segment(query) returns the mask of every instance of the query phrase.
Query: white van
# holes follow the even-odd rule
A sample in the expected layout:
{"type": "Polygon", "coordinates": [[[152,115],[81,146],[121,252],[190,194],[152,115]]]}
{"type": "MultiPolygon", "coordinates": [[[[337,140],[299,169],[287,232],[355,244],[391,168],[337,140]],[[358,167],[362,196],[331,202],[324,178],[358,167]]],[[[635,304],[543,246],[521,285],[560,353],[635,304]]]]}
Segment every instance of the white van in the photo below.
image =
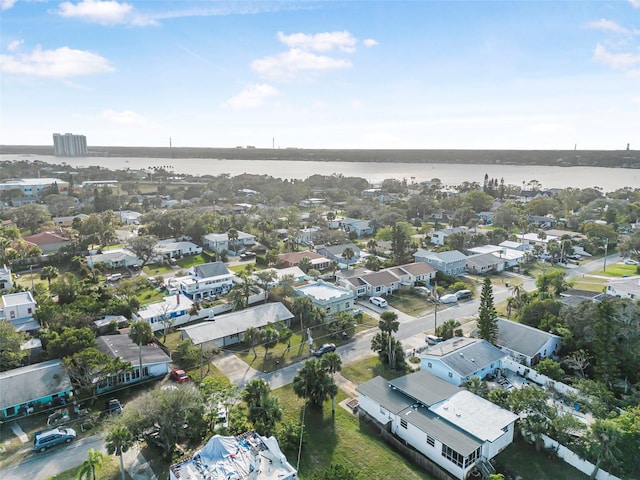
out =
{"type": "Polygon", "coordinates": [[[373,304],[378,306],[382,308],[384,308],[388,306],[387,302],[384,298],[373,296],[375,297],[370,297],[369,301],[373,304]]]}
{"type": "Polygon", "coordinates": [[[439,299],[439,302],[443,304],[457,303],[458,299],[457,295],[455,294],[444,294],[446,295],[442,295],[439,299]]]}
{"type": "Polygon", "coordinates": [[[116,273],[107,276],[107,282],[114,282],[118,281],[122,279],[122,274],[118,273],[116,273]]]}
{"type": "Polygon", "coordinates": [[[435,335],[426,335],[425,340],[427,344],[431,345],[435,345],[441,342],[442,342],[442,338],[439,337],[435,335]]]}

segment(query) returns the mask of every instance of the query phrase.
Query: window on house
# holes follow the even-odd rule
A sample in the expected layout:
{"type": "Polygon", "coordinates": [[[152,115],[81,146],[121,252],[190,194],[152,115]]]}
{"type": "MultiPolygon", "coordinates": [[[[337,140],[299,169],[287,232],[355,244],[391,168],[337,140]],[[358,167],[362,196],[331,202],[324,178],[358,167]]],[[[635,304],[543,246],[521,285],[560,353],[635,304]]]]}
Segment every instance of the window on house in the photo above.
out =
{"type": "Polygon", "coordinates": [[[427,444],[431,446],[435,446],[435,439],[429,435],[427,435],[427,444]]]}
{"type": "Polygon", "coordinates": [[[32,308],[29,307],[27,310],[28,312],[28,314],[32,314],[32,308]]]}
{"type": "Polygon", "coordinates": [[[428,362],[427,366],[429,367],[427,368],[432,368],[432,363],[430,362],[428,362]]]}
{"type": "Polygon", "coordinates": [[[446,458],[453,463],[459,467],[462,468],[464,464],[464,457],[460,454],[443,443],[442,448],[442,456],[446,458]]]}
{"type": "Polygon", "coordinates": [[[385,409],[381,404],[380,406],[380,413],[384,415],[385,413],[386,415],[386,411],[385,409]]]}
{"type": "Polygon", "coordinates": [[[448,375],[451,379],[453,377],[452,372],[449,372],[448,375]]]}
{"type": "Polygon", "coordinates": [[[480,456],[480,454],[481,448],[479,447],[473,452],[468,456],[465,459],[464,464],[464,468],[466,468],[474,463],[480,456]]]}
{"type": "Polygon", "coordinates": [[[405,429],[409,428],[408,427],[408,425],[406,419],[401,419],[400,422],[401,427],[405,429]]]}

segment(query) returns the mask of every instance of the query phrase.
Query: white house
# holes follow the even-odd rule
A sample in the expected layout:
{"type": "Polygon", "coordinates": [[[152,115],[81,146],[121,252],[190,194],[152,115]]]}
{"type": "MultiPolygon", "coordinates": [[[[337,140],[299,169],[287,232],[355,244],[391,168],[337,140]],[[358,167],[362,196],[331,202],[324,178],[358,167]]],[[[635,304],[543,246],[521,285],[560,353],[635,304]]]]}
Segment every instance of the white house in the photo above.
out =
{"type": "Polygon", "coordinates": [[[420,371],[390,381],[377,377],[357,387],[360,412],[376,422],[380,428],[386,430],[412,447],[456,478],[462,480],[481,473],[485,469],[483,465],[512,443],[517,415],[465,390],[450,384],[425,371],[420,371]]]}
{"type": "Polygon", "coordinates": [[[153,331],[158,331],[163,330],[169,326],[175,327],[197,319],[210,316],[207,309],[200,310],[197,315],[192,316],[189,313],[193,306],[194,302],[184,295],[180,294],[165,296],[162,301],[150,304],[144,308],[140,309],[136,315],[137,319],[144,320],[150,323],[153,331]]]}
{"type": "Polygon", "coordinates": [[[238,311],[217,316],[213,320],[186,327],[180,328],[182,339],[191,339],[194,345],[207,349],[214,349],[221,348],[241,342],[245,331],[250,327],[262,328],[271,323],[276,324],[282,322],[288,327],[291,319],[295,316],[280,302],[264,304],[238,311]]]}
{"type": "Polygon", "coordinates": [[[435,279],[436,271],[433,267],[426,263],[420,262],[413,262],[415,263],[406,264],[385,269],[397,277],[403,286],[413,286],[418,282],[422,282],[429,286],[433,279],[435,279]]]}
{"type": "Polygon", "coordinates": [[[211,233],[203,236],[203,245],[209,250],[218,253],[231,250],[241,250],[255,244],[256,237],[254,235],[239,231],[237,231],[238,239],[236,240],[229,241],[228,233],[211,233]]]}
{"type": "Polygon", "coordinates": [[[25,178],[19,179],[6,180],[0,183],[0,192],[14,190],[18,190],[23,193],[11,199],[14,206],[25,204],[34,203],[39,200],[39,195],[41,191],[50,187],[55,187],[60,195],[69,193],[69,183],[60,179],[54,178],[25,178]]]}
{"type": "Polygon", "coordinates": [[[501,365],[502,360],[508,355],[485,340],[473,338],[454,337],[450,339],[432,346],[419,355],[421,361],[420,368],[431,373],[444,380],[456,386],[473,377],[478,377],[482,379],[489,374],[494,374],[501,365]]]}
{"type": "Polygon", "coordinates": [[[253,430],[236,437],[215,435],[207,442],[203,448],[190,457],[170,466],[169,468],[170,480],[203,480],[226,479],[249,480],[294,480],[298,479],[296,469],[289,463],[279,447],[277,439],[273,436],[268,438],[261,436],[253,430]]]}
{"type": "Polygon", "coordinates": [[[614,297],[624,298],[628,298],[635,301],[640,297],[640,281],[636,278],[624,278],[610,281],[606,286],[605,291],[608,294],[614,297]]]}
{"type": "Polygon", "coordinates": [[[320,280],[306,284],[295,288],[296,296],[305,296],[311,300],[314,305],[322,309],[326,314],[328,319],[336,313],[345,311],[350,313],[353,309],[355,300],[355,296],[352,290],[344,288],[320,280]]]}
{"type": "Polygon", "coordinates": [[[165,258],[180,258],[186,256],[202,253],[202,248],[194,243],[189,241],[177,241],[173,239],[168,239],[159,241],[154,248],[154,253],[160,257],[165,258]]]}
{"type": "Polygon", "coordinates": [[[464,274],[466,271],[466,266],[467,256],[456,250],[441,252],[435,252],[424,250],[417,250],[414,254],[414,258],[416,262],[422,262],[427,263],[436,269],[450,276],[458,276],[464,274]]]}
{"type": "Polygon", "coordinates": [[[520,363],[524,362],[528,366],[534,366],[542,359],[551,357],[559,352],[561,344],[561,337],[526,325],[498,317],[497,319],[499,331],[496,344],[506,353],[513,357],[520,363]]]}
{"type": "Polygon", "coordinates": [[[469,232],[466,228],[458,227],[453,227],[455,228],[450,228],[434,231],[431,234],[431,243],[440,246],[444,246],[446,238],[451,235],[459,233],[466,234],[469,232]]]}
{"type": "Polygon", "coordinates": [[[155,342],[141,347],[142,363],[142,376],[140,371],[139,346],[130,339],[128,335],[106,335],[97,337],[97,349],[113,358],[119,358],[123,361],[131,363],[132,370],[108,377],[95,378],[96,390],[98,394],[115,389],[121,386],[135,383],[155,377],[165,376],[168,372],[171,359],[155,342]]]}
{"type": "Polygon", "coordinates": [[[337,276],[337,283],[340,285],[353,291],[356,297],[365,296],[378,296],[391,294],[400,289],[401,281],[398,277],[389,271],[385,270],[377,272],[367,272],[349,275],[343,275],[337,276]]]}
{"type": "MultiPolygon", "coordinates": [[[[506,246],[497,246],[488,244],[486,245],[470,248],[468,252],[470,256],[481,254],[486,254],[490,253],[501,260],[504,264],[505,269],[511,268],[518,265],[523,262],[525,258],[525,254],[523,250],[509,248],[506,246]]],[[[469,263],[467,263],[467,267],[469,268],[469,263]]],[[[510,242],[516,244],[518,242],[510,242]]]]}
{"type": "Polygon", "coordinates": [[[40,324],[34,317],[36,310],[36,303],[33,296],[30,291],[7,294],[2,296],[0,306],[0,320],[5,320],[11,323],[18,332],[28,332],[40,329],[40,324]]]}
{"type": "Polygon", "coordinates": [[[126,210],[122,210],[113,212],[119,217],[121,223],[125,225],[138,225],[141,221],[142,217],[142,213],[136,211],[126,210]]]}
{"type": "Polygon", "coordinates": [[[0,290],[9,290],[13,288],[13,285],[11,268],[5,265],[0,266],[0,290]]]}
{"type": "Polygon", "coordinates": [[[189,271],[187,276],[174,278],[173,282],[178,285],[179,290],[186,296],[194,301],[198,301],[225,294],[232,289],[234,274],[230,272],[223,262],[218,261],[194,266],[189,271]]]}
{"type": "Polygon", "coordinates": [[[91,255],[85,257],[88,267],[92,268],[99,263],[103,263],[107,265],[111,268],[116,268],[138,266],[142,265],[143,262],[137,256],[137,255],[130,250],[125,248],[118,249],[114,249],[105,251],[99,254],[91,255]]]}

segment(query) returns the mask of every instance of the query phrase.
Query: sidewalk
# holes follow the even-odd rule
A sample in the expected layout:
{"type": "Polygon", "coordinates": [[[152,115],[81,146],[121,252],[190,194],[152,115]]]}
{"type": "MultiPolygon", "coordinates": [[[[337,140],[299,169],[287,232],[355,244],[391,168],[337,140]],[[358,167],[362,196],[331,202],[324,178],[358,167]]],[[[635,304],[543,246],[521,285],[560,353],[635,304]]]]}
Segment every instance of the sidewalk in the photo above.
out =
{"type": "Polygon", "coordinates": [[[133,480],[157,480],[157,477],[142,454],[140,450],[139,444],[136,444],[123,454],[123,458],[125,469],[133,480]]]}

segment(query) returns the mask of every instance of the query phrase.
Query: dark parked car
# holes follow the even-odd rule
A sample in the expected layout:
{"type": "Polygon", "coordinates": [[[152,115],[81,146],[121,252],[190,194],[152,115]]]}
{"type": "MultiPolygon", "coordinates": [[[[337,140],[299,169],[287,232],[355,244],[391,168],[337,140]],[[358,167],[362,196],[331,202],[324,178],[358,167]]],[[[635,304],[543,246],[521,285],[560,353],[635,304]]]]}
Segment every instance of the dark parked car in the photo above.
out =
{"type": "Polygon", "coordinates": [[[120,414],[122,413],[124,408],[123,406],[117,398],[113,398],[105,402],[105,408],[103,413],[106,415],[113,414],[120,414]]]}
{"type": "Polygon", "coordinates": [[[317,357],[321,357],[324,354],[330,352],[335,352],[336,348],[335,344],[329,343],[328,344],[324,344],[316,350],[312,354],[317,357]]]}
{"type": "Polygon", "coordinates": [[[241,254],[240,255],[240,260],[248,260],[256,257],[256,253],[252,252],[246,252],[241,254]]]}

